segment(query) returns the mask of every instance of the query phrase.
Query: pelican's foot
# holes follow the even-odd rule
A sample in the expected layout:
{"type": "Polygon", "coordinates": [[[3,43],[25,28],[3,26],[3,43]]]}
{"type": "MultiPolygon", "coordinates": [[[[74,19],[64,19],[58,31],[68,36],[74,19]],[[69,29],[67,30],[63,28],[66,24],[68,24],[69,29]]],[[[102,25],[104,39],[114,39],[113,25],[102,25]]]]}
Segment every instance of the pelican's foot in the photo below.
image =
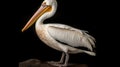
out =
{"type": "Polygon", "coordinates": [[[46,63],[53,64],[61,64],[62,62],[57,61],[59,62],[54,61],[50,61],[46,63]]]}
{"type": "Polygon", "coordinates": [[[49,64],[54,66],[61,67],[67,67],[67,65],[65,64],[55,63],[51,63],[49,64]]]}
{"type": "Polygon", "coordinates": [[[48,62],[48,64],[59,67],[67,67],[67,64],[63,64],[60,62],[59,62],[52,61],[48,62]]]}
{"type": "Polygon", "coordinates": [[[67,67],[67,64],[53,64],[53,66],[63,67],[67,67]]]}

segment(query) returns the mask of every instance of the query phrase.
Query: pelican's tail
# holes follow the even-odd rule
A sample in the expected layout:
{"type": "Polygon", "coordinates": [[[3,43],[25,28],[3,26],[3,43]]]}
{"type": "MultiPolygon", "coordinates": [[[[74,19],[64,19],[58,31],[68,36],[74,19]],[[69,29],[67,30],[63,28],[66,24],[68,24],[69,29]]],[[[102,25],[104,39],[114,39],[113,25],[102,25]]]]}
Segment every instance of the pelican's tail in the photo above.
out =
{"type": "Polygon", "coordinates": [[[96,56],[96,53],[94,52],[88,51],[84,51],[84,53],[86,53],[92,56],[96,56]]]}
{"type": "Polygon", "coordinates": [[[75,52],[80,53],[85,53],[92,56],[96,56],[96,53],[92,51],[89,51],[80,49],[75,52]]]}

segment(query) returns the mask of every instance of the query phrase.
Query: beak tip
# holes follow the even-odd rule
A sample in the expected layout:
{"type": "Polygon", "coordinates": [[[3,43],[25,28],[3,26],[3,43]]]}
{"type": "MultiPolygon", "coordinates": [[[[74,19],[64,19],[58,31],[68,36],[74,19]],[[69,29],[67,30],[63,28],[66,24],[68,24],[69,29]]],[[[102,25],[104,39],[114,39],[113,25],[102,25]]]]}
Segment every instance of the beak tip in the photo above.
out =
{"type": "Polygon", "coordinates": [[[24,32],[24,29],[22,29],[21,32],[24,32]]]}

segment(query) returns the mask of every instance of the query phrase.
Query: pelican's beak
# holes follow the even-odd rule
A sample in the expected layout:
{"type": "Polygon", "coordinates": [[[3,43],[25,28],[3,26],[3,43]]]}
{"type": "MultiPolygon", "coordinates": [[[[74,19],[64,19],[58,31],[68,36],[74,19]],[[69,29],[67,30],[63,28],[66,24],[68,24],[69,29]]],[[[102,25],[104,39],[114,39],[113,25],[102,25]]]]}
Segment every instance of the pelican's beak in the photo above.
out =
{"type": "Polygon", "coordinates": [[[22,30],[22,32],[23,32],[29,28],[29,27],[33,25],[36,20],[46,12],[50,11],[51,10],[51,6],[47,5],[45,4],[47,3],[42,3],[41,7],[36,11],[36,12],[27,23],[22,30]]]}

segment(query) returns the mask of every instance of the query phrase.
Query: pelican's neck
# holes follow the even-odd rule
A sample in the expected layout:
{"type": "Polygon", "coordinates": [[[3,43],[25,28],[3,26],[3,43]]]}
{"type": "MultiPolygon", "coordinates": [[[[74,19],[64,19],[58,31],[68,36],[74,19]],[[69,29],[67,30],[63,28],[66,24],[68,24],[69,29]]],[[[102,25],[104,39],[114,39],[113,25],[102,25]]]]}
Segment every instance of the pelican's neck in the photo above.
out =
{"type": "Polygon", "coordinates": [[[37,28],[41,26],[41,24],[42,26],[45,19],[43,19],[42,17],[40,18],[36,21],[35,27],[37,28]]]}

